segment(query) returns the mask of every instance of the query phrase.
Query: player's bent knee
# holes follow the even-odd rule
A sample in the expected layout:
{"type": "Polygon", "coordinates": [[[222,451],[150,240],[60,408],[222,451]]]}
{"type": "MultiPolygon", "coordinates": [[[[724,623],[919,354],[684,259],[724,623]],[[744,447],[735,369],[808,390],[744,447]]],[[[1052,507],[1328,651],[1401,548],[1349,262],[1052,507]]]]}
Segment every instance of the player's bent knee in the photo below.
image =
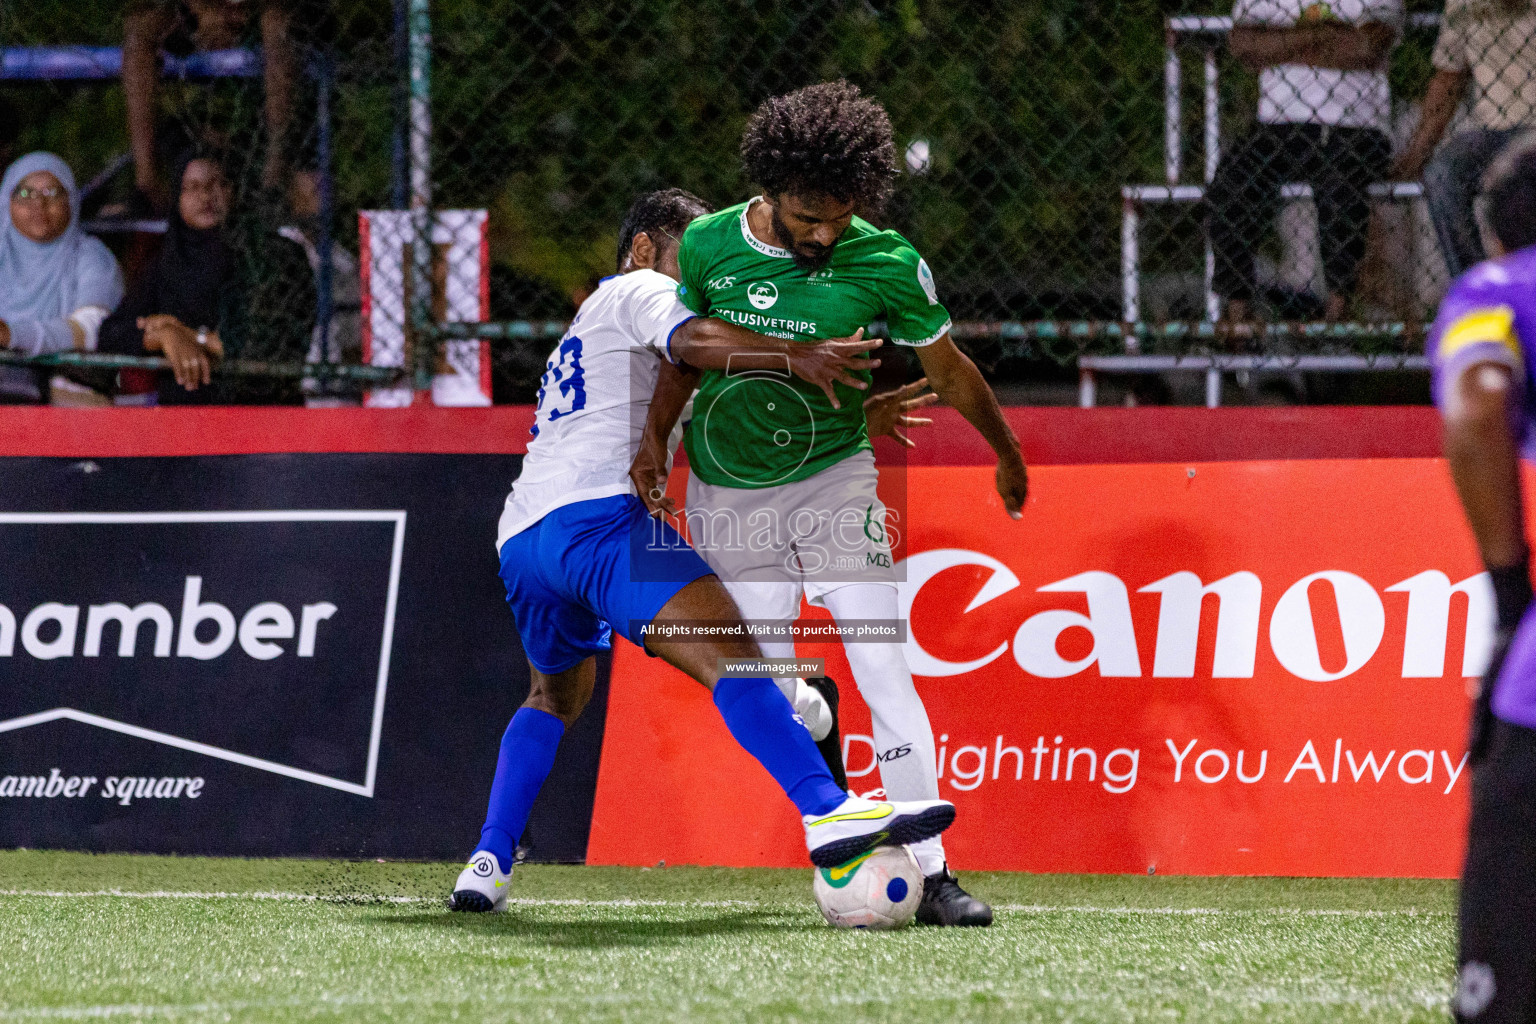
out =
{"type": "Polygon", "coordinates": [[[566,696],[556,697],[535,691],[523,703],[522,707],[543,711],[559,719],[567,726],[573,724],[585,710],[590,694],[579,697],[566,696]]]}
{"type": "Polygon", "coordinates": [[[647,642],[648,651],[688,675],[712,691],[722,674],[725,662],[761,659],[762,654],[753,641],[744,638],[680,639],[675,638],[666,640],[654,639],[647,642]]]}
{"type": "Polygon", "coordinates": [[[532,683],[528,697],[523,703],[523,707],[536,709],[557,717],[568,726],[580,717],[591,698],[595,685],[595,659],[589,658],[576,666],[557,674],[547,674],[531,668],[532,683]]]}

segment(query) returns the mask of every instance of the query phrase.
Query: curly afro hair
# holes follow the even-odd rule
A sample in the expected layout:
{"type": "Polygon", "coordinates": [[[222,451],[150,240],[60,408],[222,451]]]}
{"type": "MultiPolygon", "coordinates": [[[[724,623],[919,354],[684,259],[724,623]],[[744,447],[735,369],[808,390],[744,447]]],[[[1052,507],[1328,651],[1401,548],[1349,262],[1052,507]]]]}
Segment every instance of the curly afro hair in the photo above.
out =
{"type": "Polygon", "coordinates": [[[878,210],[888,196],[897,173],[892,128],[888,114],[878,102],[862,95],[857,86],[841,80],[806,87],[765,101],[749,119],[740,147],[746,175],[769,195],[826,196],[841,202],[853,202],[866,211],[878,210]]]}

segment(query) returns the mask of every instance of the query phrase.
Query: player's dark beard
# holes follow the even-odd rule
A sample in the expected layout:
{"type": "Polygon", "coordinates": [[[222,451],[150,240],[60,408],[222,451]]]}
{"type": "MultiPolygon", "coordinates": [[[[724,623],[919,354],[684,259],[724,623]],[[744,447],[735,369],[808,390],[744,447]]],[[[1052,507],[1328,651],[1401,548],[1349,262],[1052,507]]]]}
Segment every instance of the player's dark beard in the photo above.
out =
{"type": "MultiPolygon", "coordinates": [[[[831,246],[825,246],[812,242],[795,244],[790,242],[788,247],[795,265],[801,270],[814,271],[821,269],[830,261],[836,242],[831,246]]],[[[780,217],[775,206],[771,211],[771,225],[777,238],[782,241],[789,240],[794,237],[780,217]]]]}

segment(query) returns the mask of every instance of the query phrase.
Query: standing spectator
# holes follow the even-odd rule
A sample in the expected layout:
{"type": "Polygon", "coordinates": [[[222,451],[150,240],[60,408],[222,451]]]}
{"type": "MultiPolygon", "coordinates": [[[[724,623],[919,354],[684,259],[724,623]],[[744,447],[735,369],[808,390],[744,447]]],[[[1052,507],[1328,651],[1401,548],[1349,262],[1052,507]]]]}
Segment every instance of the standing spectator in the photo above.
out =
{"type": "MultiPolygon", "coordinates": [[[[258,251],[241,254],[230,241],[231,188],[219,162],[190,152],[179,159],[172,176],[172,205],[165,242],[147,271],[102,328],[101,349],[128,354],[163,353],[171,368],[159,375],[159,404],[207,404],[259,402],[256,391],[213,378],[212,369],[225,354],[234,357],[251,352],[253,337],[262,343],[276,335],[302,351],[313,325],[314,293],[310,271],[299,248],[273,232],[253,233],[247,242],[258,251]]],[[[296,400],[296,393],[277,400],[296,400]]]]}
{"type": "Polygon", "coordinates": [[[132,0],[125,15],[122,75],[137,195],[135,214],[165,208],[166,192],[161,183],[156,162],[156,93],[159,80],[161,50],[170,41],[183,41],[198,50],[226,49],[237,46],[254,13],[259,21],[262,49],[267,145],[262,186],[275,191],[283,186],[287,168],[287,136],[291,118],[299,62],[291,35],[292,11],[287,0],[132,0]]]}
{"type": "Polygon", "coordinates": [[[1215,290],[1227,300],[1226,320],[1249,320],[1255,291],[1254,244],[1275,216],[1283,183],[1310,183],[1318,213],[1321,252],[1327,290],[1326,317],[1341,318],[1364,251],[1369,216],[1368,185],[1384,176],[1390,159],[1390,97],[1386,69],[1389,54],[1403,32],[1404,12],[1401,0],[1236,0],[1229,43],[1232,54],[1260,78],[1259,125],[1237,140],[1223,157],[1207,193],[1209,228],[1215,255],[1215,290]]]}
{"type": "MultiPolygon", "coordinates": [[[[118,263],[103,243],[84,233],[79,224],[80,196],[71,170],[59,157],[36,151],[9,165],[0,184],[5,203],[0,210],[0,346],[33,355],[70,350],[95,351],[101,324],[123,296],[123,283],[118,263]]],[[[0,366],[0,402],[38,402],[42,395],[38,374],[24,367],[0,366]]]]}
{"type": "MultiPolygon", "coordinates": [[[[305,359],[306,363],[355,364],[361,363],[361,276],[357,257],[333,237],[329,248],[331,309],[327,332],[322,332],[320,324],[316,323],[305,359]]],[[[320,285],[321,263],[321,174],[312,170],[301,170],[292,175],[289,197],[294,220],[279,229],[279,234],[301,248],[312,272],[317,293],[320,285]]],[[[356,400],[358,388],[349,381],[307,378],[304,385],[308,403],[347,399],[356,400]]]]}
{"type": "Polygon", "coordinates": [[[1451,276],[1455,278],[1486,257],[1472,209],[1484,172],[1518,131],[1536,121],[1536,11],[1529,0],[1448,0],[1432,60],[1437,72],[1430,82],[1416,133],[1394,169],[1394,176],[1406,181],[1423,177],[1426,202],[1451,276]],[[1430,160],[1470,83],[1474,88],[1471,118],[1474,126],[1453,136],[1434,159],[1430,160]]]}

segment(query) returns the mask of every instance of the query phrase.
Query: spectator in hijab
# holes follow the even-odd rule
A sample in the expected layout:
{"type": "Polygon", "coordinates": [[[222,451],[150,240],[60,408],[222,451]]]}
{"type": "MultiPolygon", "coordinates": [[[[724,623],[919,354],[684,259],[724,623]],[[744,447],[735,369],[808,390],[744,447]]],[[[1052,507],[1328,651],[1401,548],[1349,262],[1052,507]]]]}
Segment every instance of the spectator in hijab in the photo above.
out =
{"type": "Polygon", "coordinates": [[[313,287],[302,251],[273,232],[254,234],[247,248],[278,250],[240,253],[231,241],[231,187],[218,160],[191,152],[178,159],[172,178],[171,210],[164,244],[146,272],[102,328],[101,349],[128,354],[161,353],[171,366],[159,375],[159,404],[206,404],[296,400],[297,396],[215,379],[213,369],[226,353],[233,358],[264,342],[263,356],[272,356],[271,338],[286,338],[301,350],[308,342],[314,307],[313,287]]]}
{"type": "MultiPolygon", "coordinates": [[[[62,160],[51,153],[33,152],[10,164],[0,185],[0,287],[0,346],[31,355],[71,350],[92,351],[98,347],[99,329],[123,296],[123,280],[115,258],[100,241],[84,233],[79,224],[80,197],[73,174],[62,160]]],[[[0,366],[0,402],[38,402],[42,396],[38,374],[24,367],[0,366]]]]}

